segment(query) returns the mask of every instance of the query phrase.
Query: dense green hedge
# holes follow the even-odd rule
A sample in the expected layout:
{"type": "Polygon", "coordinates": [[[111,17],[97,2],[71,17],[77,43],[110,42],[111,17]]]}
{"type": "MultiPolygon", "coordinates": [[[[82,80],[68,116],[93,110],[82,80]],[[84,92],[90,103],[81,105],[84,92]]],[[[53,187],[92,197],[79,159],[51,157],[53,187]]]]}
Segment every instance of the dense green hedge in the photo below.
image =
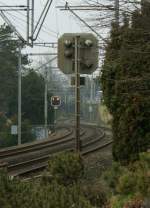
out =
{"type": "Polygon", "coordinates": [[[113,117],[113,137],[114,141],[113,150],[113,156],[116,161],[120,161],[124,163],[128,163],[139,158],[139,153],[147,150],[150,145],[150,41],[149,37],[150,29],[150,14],[147,8],[150,10],[150,3],[145,3],[139,12],[134,12],[130,21],[125,16],[123,26],[118,27],[114,24],[112,28],[110,41],[107,46],[101,81],[104,94],[104,101],[113,117]]]}

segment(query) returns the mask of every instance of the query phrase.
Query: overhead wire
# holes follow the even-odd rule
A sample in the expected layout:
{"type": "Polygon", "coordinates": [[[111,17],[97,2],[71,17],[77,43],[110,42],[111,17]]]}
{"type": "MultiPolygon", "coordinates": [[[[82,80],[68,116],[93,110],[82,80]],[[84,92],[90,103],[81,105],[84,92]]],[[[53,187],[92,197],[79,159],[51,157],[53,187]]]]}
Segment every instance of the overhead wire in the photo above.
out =
{"type": "MultiPolygon", "coordinates": [[[[10,12],[5,12],[11,16],[15,17],[15,18],[17,18],[17,20],[23,21],[22,22],[27,22],[24,20],[25,19],[19,18],[16,15],[12,14],[10,12]]],[[[47,30],[45,30],[44,29],[42,30],[45,33],[49,35],[50,35],[49,32],[47,30]]],[[[51,34],[53,37],[56,37],[56,35],[51,34]]],[[[16,20],[16,19],[15,19],[16,20]]]]}
{"type": "MultiPolygon", "coordinates": [[[[16,24],[16,18],[18,22],[19,20],[23,22],[27,22],[23,19],[22,18],[18,18],[17,16],[9,12],[5,12],[13,18],[16,24]],[[15,19],[14,18],[15,18],[15,19]]],[[[44,42],[44,40],[42,38],[38,37],[38,40],[44,42]]],[[[49,33],[46,31],[42,30],[49,35],[49,33]]],[[[23,26],[22,27],[23,29],[22,30],[25,32],[25,30],[23,26]]],[[[17,27],[20,27],[21,28],[19,23],[19,26],[17,25],[17,27]]],[[[52,36],[57,37],[53,35],[52,36]]]]}
{"type": "MultiPolygon", "coordinates": [[[[58,38],[60,33],[59,28],[59,21],[58,10],[56,8],[56,13],[55,11],[56,17],[56,24],[57,36],[57,40],[58,38]]],[[[55,7],[57,8],[58,4],[58,0],[56,0],[55,3],[55,7]]]]}
{"type": "MultiPolygon", "coordinates": [[[[56,33],[57,35],[57,33],[49,28],[43,25],[42,31],[45,33],[47,33],[49,36],[49,33],[54,33],[55,35],[52,36],[57,37],[56,33]]],[[[19,11],[16,11],[16,12],[25,17],[26,17],[26,15],[19,11]]],[[[6,6],[8,4],[6,4],[1,1],[0,2],[1,4],[6,6]]],[[[13,13],[13,16],[17,16],[16,17],[18,20],[18,16],[14,15],[13,13]]],[[[26,21],[22,19],[22,21],[26,22],[26,21]]],[[[6,12],[9,13],[11,12],[6,12]]],[[[21,19],[20,17],[19,19],[21,19]]],[[[35,22],[36,22],[36,21],[35,20],[35,22]]],[[[51,34],[51,35],[52,35],[53,34],[51,34]]]]}

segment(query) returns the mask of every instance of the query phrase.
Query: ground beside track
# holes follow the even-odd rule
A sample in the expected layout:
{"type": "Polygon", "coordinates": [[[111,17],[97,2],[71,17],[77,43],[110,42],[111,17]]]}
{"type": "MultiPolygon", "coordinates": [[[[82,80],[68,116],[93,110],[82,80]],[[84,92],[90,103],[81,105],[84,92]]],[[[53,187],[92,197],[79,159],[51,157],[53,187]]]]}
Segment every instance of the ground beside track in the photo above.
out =
{"type": "MultiPolygon", "coordinates": [[[[112,145],[110,145],[105,149],[106,148],[97,151],[88,155],[85,158],[84,156],[85,173],[85,178],[89,180],[95,180],[101,176],[103,172],[110,168],[112,164],[113,159],[112,154],[112,145]]],[[[105,131],[105,137],[112,138],[112,134],[111,129],[108,128],[108,129],[104,127],[105,131]]]]}

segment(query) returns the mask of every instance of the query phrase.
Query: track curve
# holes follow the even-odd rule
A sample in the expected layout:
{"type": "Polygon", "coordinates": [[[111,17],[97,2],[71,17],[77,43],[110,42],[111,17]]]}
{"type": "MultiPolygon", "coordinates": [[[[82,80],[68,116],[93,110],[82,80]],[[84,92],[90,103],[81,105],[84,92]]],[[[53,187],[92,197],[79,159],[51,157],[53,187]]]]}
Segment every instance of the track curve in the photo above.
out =
{"type": "MultiPolygon", "coordinates": [[[[9,175],[14,176],[18,176],[23,175],[27,173],[42,169],[46,167],[51,155],[59,152],[66,151],[74,151],[75,143],[75,132],[73,126],[65,127],[69,129],[67,133],[67,134],[62,136],[58,138],[58,137],[54,139],[41,142],[32,143],[21,147],[15,147],[7,149],[0,151],[0,162],[7,163],[7,166],[9,175]]],[[[112,140],[105,137],[105,133],[103,129],[103,128],[88,125],[84,124],[81,129],[81,154],[84,156],[104,148],[112,144],[112,140]]]]}

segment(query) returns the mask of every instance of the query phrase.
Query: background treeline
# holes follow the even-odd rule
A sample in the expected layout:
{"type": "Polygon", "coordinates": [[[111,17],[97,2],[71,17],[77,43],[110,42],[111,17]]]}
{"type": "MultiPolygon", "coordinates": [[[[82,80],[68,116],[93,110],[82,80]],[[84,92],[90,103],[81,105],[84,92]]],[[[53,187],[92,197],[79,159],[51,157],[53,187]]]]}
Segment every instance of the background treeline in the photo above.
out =
{"type": "MultiPolygon", "coordinates": [[[[10,28],[4,24],[0,28],[0,147],[3,147],[17,144],[17,136],[10,135],[11,129],[11,124],[17,124],[17,118],[18,94],[18,41],[14,37],[14,35],[10,28]]],[[[26,55],[22,55],[22,142],[33,141],[34,137],[31,131],[33,125],[44,125],[44,94],[45,84],[44,77],[30,68],[30,61],[26,55]]],[[[51,109],[49,104],[48,115],[48,122],[49,124],[53,122],[53,109],[51,109]]],[[[48,92],[49,101],[50,100],[51,94],[48,92]]],[[[24,48],[24,45],[21,46],[24,48]]]]}
{"type": "Polygon", "coordinates": [[[126,16],[124,16],[124,23],[120,26],[113,24],[112,27],[110,41],[107,46],[101,81],[104,95],[104,101],[113,117],[112,128],[113,126],[113,138],[114,142],[113,149],[113,155],[115,160],[126,164],[139,158],[139,153],[147,150],[150,146],[150,11],[150,3],[147,1],[142,1],[140,10],[135,11],[130,19],[126,16]]]}

